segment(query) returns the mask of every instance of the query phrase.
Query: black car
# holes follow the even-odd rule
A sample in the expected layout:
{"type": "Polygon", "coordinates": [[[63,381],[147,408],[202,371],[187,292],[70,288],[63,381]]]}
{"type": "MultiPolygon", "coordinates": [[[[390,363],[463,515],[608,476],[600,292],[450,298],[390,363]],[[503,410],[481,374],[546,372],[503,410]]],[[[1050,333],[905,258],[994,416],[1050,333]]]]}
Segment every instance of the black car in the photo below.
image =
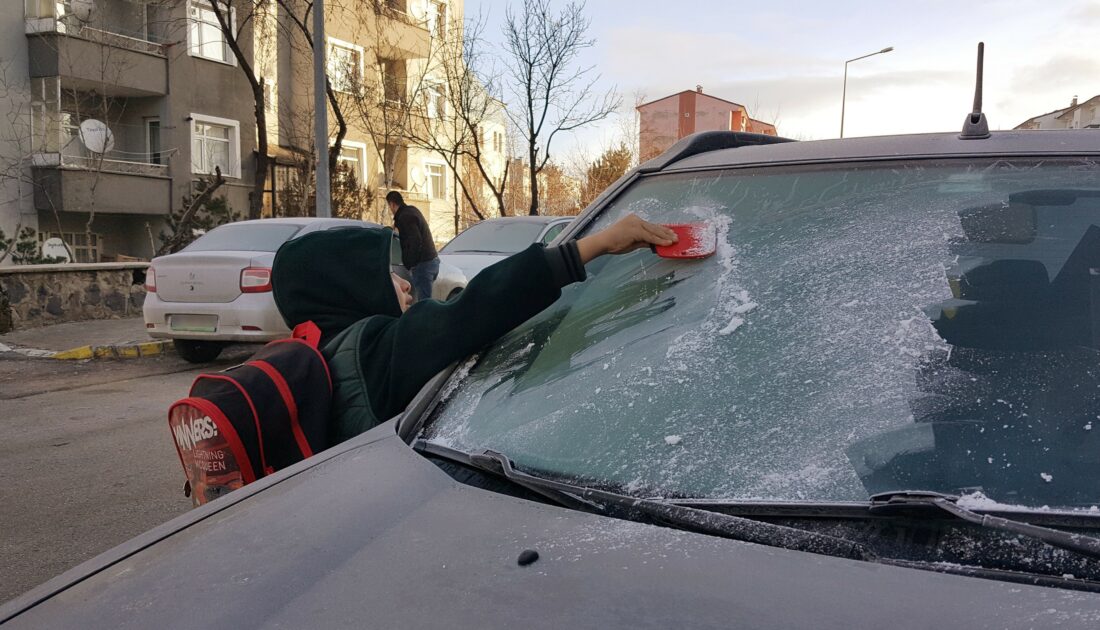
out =
{"type": "Polygon", "coordinates": [[[617,182],[560,236],[574,238],[631,212],[661,223],[706,222],[719,232],[717,255],[701,261],[668,260],[644,251],[592,262],[587,282],[569,287],[554,306],[425,388],[406,413],[344,444],[182,516],[47,583],[0,610],[11,627],[236,628],[240,627],[807,628],[1100,628],[1100,262],[1100,132],[1027,130],[974,139],[942,134],[799,142],[729,132],[692,136],[617,182]]]}

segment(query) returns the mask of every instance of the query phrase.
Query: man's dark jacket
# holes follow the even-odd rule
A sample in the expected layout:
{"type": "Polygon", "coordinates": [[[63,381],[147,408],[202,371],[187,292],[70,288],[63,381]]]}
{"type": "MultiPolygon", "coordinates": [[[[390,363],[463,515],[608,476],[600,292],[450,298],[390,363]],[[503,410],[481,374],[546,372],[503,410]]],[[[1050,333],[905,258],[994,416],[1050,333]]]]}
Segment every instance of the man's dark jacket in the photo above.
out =
{"type": "Polygon", "coordinates": [[[445,302],[430,300],[418,302],[402,315],[391,280],[389,254],[392,233],[389,228],[316,231],[282,245],[272,266],[274,300],[289,327],[311,320],[322,330],[322,352],[329,363],[334,383],[333,404],[334,421],[330,431],[330,444],[338,443],[363,432],[402,412],[425,383],[450,364],[469,356],[551,305],[560,296],[561,288],[586,276],[574,241],[553,249],[535,245],[481,271],[459,296],[445,302]]]}
{"type": "Polygon", "coordinates": [[[438,255],[429,226],[420,210],[414,206],[406,204],[399,207],[394,216],[394,224],[400,236],[402,252],[402,263],[408,270],[421,263],[436,259],[438,255]]]}

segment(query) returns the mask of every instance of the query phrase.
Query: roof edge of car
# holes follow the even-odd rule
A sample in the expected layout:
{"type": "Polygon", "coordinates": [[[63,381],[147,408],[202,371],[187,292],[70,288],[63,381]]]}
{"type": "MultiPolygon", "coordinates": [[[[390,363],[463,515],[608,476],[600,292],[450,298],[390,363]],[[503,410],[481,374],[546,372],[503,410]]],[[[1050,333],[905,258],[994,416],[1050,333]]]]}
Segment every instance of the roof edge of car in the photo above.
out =
{"type": "Polygon", "coordinates": [[[679,140],[661,154],[639,165],[636,170],[640,173],[648,173],[660,171],[676,162],[699,154],[718,150],[738,148],[748,146],[795,142],[793,139],[756,133],[724,131],[708,131],[692,134],[679,140]]]}

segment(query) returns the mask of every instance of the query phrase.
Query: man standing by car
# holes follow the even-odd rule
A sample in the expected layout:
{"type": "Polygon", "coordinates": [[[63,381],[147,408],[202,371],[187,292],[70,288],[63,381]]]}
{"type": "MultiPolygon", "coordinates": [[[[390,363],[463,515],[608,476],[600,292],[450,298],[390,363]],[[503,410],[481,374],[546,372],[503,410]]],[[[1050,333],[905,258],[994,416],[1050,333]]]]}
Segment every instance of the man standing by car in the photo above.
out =
{"type": "Polygon", "coordinates": [[[429,226],[420,210],[414,206],[406,204],[401,194],[397,191],[390,191],[386,197],[387,204],[394,217],[394,226],[400,237],[403,265],[411,272],[415,301],[430,299],[432,294],[432,286],[438,275],[440,263],[429,226]]]}

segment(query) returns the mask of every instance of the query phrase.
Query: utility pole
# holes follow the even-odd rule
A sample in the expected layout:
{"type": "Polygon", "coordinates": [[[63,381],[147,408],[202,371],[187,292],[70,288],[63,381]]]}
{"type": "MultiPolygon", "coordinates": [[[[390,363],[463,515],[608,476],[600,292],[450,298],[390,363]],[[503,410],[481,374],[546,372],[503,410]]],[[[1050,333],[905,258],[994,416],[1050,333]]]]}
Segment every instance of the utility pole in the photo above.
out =
{"type": "Polygon", "coordinates": [[[842,109],[840,129],[840,138],[844,138],[844,123],[845,115],[846,93],[846,87],[848,68],[849,63],[875,55],[887,53],[892,51],[895,49],[891,46],[878,51],[848,60],[845,62],[844,73],[844,78],[842,96],[842,109]]]}
{"type": "Polygon", "coordinates": [[[314,26],[313,41],[314,65],[314,105],[315,109],[314,122],[316,163],[315,167],[316,181],[315,201],[317,217],[328,218],[332,217],[328,148],[327,83],[325,21],[323,0],[315,0],[312,9],[314,26]]]}

